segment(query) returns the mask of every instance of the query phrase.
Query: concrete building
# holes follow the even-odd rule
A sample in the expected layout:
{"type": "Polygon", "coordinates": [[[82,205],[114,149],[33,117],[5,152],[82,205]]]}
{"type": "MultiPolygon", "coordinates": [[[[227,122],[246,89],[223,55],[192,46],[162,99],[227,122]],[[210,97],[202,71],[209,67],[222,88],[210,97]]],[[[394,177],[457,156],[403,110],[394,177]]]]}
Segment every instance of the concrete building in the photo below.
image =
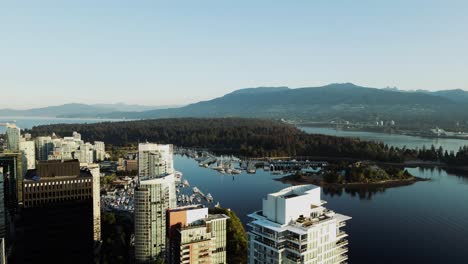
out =
{"type": "Polygon", "coordinates": [[[36,137],[35,140],[36,150],[36,159],[40,161],[43,160],[48,160],[48,156],[51,151],[53,151],[54,147],[51,137],[36,137]]]}
{"type": "Polygon", "coordinates": [[[6,228],[7,230],[6,221],[6,217],[5,198],[4,186],[5,184],[3,171],[3,167],[0,167],[0,238],[2,238],[6,237],[6,228]]]}
{"type": "Polygon", "coordinates": [[[20,133],[20,128],[15,125],[16,124],[11,124],[7,123],[6,126],[6,133],[7,145],[7,149],[13,152],[17,152],[19,151],[20,133]]]}
{"type": "Polygon", "coordinates": [[[35,143],[34,141],[30,141],[25,139],[26,138],[21,138],[19,144],[19,150],[22,154],[23,159],[23,163],[25,167],[25,171],[35,169],[36,160],[35,143]]]}
{"type": "Polygon", "coordinates": [[[94,144],[94,157],[96,161],[104,161],[106,156],[105,147],[105,143],[101,141],[95,141],[94,144]]]}
{"type": "Polygon", "coordinates": [[[87,143],[79,145],[79,149],[75,150],[74,153],[74,158],[79,160],[81,164],[82,163],[92,163],[94,162],[94,158],[93,145],[89,143],[87,143]]]}
{"type": "Polygon", "coordinates": [[[179,263],[186,264],[209,263],[214,264],[222,264],[226,263],[226,222],[228,218],[225,214],[208,214],[208,208],[199,205],[176,208],[168,210],[167,215],[167,236],[168,240],[166,250],[167,248],[166,258],[168,264],[175,264],[179,263]]]}
{"type": "Polygon", "coordinates": [[[135,246],[135,259],[137,263],[152,263],[158,259],[164,259],[164,252],[166,244],[166,210],[172,208],[176,208],[176,192],[174,174],[169,174],[164,176],[150,176],[140,177],[140,182],[135,190],[134,197],[135,246]]]}
{"type": "Polygon", "coordinates": [[[0,239],[0,264],[6,264],[6,257],[5,244],[5,240],[2,236],[0,239]]]}
{"type": "Polygon", "coordinates": [[[3,167],[3,171],[5,183],[4,187],[5,197],[5,202],[10,210],[12,210],[22,203],[22,185],[24,174],[23,158],[21,153],[17,152],[18,153],[0,153],[0,167],[3,167]]]}
{"type": "Polygon", "coordinates": [[[320,196],[321,191],[320,187],[309,185],[301,185],[287,188],[275,193],[269,194],[263,201],[263,210],[248,215],[252,220],[248,225],[249,248],[248,257],[248,263],[253,264],[268,263],[277,264],[284,263],[327,264],[346,263],[347,257],[347,234],[340,229],[350,217],[339,214],[325,208],[320,196]]]}
{"type": "Polygon", "coordinates": [[[93,219],[94,241],[101,241],[101,214],[100,179],[100,169],[99,164],[80,164],[81,170],[83,171],[87,170],[92,175],[93,179],[93,189],[92,187],[93,194],[92,199],[93,197],[93,219]]]}
{"type": "Polygon", "coordinates": [[[128,172],[137,171],[138,169],[138,161],[136,160],[124,160],[125,168],[126,171],[128,172]]]}
{"type": "Polygon", "coordinates": [[[174,173],[173,158],[173,145],[165,145],[149,143],[140,143],[139,146],[138,164],[139,168],[139,177],[152,176],[165,175],[174,173]]]}

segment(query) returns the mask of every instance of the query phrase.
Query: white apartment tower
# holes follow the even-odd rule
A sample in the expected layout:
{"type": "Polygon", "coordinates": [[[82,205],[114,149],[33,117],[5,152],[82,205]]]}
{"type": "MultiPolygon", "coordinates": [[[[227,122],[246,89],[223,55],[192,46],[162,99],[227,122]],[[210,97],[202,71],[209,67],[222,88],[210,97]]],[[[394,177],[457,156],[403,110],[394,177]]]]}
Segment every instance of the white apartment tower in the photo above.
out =
{"type": "Polygon", "coordinates": [[[176,201],[176,193],[172,151],[172,145],[162,145],[146,143],[139,145],[139,183],[135,190],[134,197],[135,250],[135,259],[137,263],[153,263],[157,260],[163,260],[166,243],[166,210],[177,206],[176,201]]]}
{"type": "Polygon", "coordinates": [[[260,264],[264,263],[279,264],[301,263],[308,264],[333,264],[346,263],[347,257],[347,234],[340,229],[350,217],[336,213],[323,207],[324,202],[320,198],[321,188],[313,185],[301,185],[287,188],[275,193],[268,194],[266,199],[263,199],[263,210],[255,212],[249,215],[252,219],[248,226],[249,247],[248,258],[248,264],[260,264]]]}
{"type": "Polygon", "coordinates": [[[165,175],[174,173],[173,160],[173,145],[165,145],[149,143],[140,143],[139,146],[138,162],[139,168],[139,177],[150,176],[165,175]]]}
{"type": "MultiPolygon", "coordinates": [[[[34,141],[26,140],[25,138],[21,138],[19,144],[19,150],[22,154],[23,160],[23,165],[24,163],[26,169],[29,170],[35,169],[36,155],[35,149],[35,145],[34,141]]],[[[26,172],[26,170],[23,171],[26,172]]]]}
{"type": "Polygon", "coordinates": [[[177,206],[176,201],[175,179],[173,173],[165,176],[159,176],[149,177],[151,176],[140,177],[140,181],[139,186],[135,189],[134,198],[134,211],[135,233],[135,259],[137,263],[153,263],[158,259],[163,260],[166,243],[166,210],[177,206]]]}
{"type": "Polygon", "coordinates": [[[11,124],[7,123],[6,126],[6,131],[7,147],[10,151],[14,152],[18,152],[19,151],[20,133],[20,128],[15,125],[16,124],[11,124]]]}
{"type": "Polygon", "coordinates": [[[101,141],[96,141],[94,142],[95,160],[100,161],[104,161],[105,159],[105,143],[101,141]]]}

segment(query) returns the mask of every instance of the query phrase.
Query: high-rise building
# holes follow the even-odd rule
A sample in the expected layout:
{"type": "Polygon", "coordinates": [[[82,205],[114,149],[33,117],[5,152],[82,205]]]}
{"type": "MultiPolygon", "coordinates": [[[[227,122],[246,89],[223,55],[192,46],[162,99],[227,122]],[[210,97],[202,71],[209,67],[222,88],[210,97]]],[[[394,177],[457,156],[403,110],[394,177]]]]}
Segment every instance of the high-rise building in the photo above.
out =
{"type": "Polygon", "coordinates": [[[19,151],[20,133],[20,128],[15,125],[16,124],[11,124],[7,123],[6,125],[6,129],[7,147],[8,149],[13,152],[17,152],[19,151]]]}
{"type": "Polygon", "coordinates": [[[94,161],[94,157],[93,148],[92,144],[88,143],[84,143],[86,144],[81,144],[79,147],[79,149],[74,151],[74,158],[79,160],[81,164],[82,163],[93,163],[94,161]]]}
{"type": "Polygon", "coordinates": [[[94,259],[95,231],[94,214],[95,210],[93,197],[96,193],[95,186],[96,177],[88,170],[80,170],[80,164],[75,160],[69,161],[51,161],[38,163],[37,173],[29,172],[23,182],[23,204],[18,225],[19,230],[22,230],[14,257],[15,261],[19,263],[93,263],[94,259]]]}
{"type": "Polygon", "coordinates": [[[36,159],[41,161],[42,160],[48,160],[48,154],[54,150],[54,145],[50,136],[47,137],[37,137],[35,138],[36,152],[36,159]]]}
{"type": "Polygon", "coordinates": [[[95,141],[94,144],[94,151],[95,155],[94,156],[95,160],[100,161],[104,161],[105,159],[105,153],[106,155],[105,148],[105,143],[101,141],[95,141]]]}
{"type": "Polygon", "coordinates": [[[326,264],[345,263],[347,259],[347,234],[340,229],[350,217],[336,213],[323,207],[324,202],[320,196],[321,191],[320,187],[309,185],[302,185],[287,188],[275,193],[269,194],[263,201],[263,210],[255,212],[248,216],[253,219],[248,225],[249,246],[248,263],[252,264],[270,263],[274,264],[285,263],[303,263],[326,264]]]}
{"type": "Polygon", "coordinates": [[[2,236],[0,239],[0,264],[6,264],[6,257],[5,244],[5,240],[2,236]]]}
{"type": "Polygon", "coordinates": [[[138,157],[139,169],[139,177],[152,176],[165,175],[174,173],[173,158],[173,145],[165,145],[149,143],[139,143],[139,153],[138,157]]]}
{"type": "Polygon", "coordinates": [[[93,197],[93,219],[94,241],[101,241],[101,210],[100,187],[100,169],[99,164],[80,164],[82,170],[88,171],[92,175],[93,179],[93,189],[92,187],[93,194],[92,199],[93,197]]]}
{"type": "Polygon", "coordinates": [[[199,205],[176,208],[168,210],[167,215],[167,237],[166,256],[168,264],[194,264],[201,263],[222,264],[226,263],[226,222],[228,218],[225,214],[208,214],[208,208],[199,205]]]}
{"type": "Polygon", "coordinates": [[[23,138],[21,138],[19,144],[19,150],[22,154],[23,160],[23,162],[25,169],[24,173],[26,173],[26,170],[30,170],[35,169],[36,156],[35,155],[35,142],[33,141],[28,141],[23,138]]]}
{"type": "Polygon", "coordinates": [[[150,176],[140,177],[140,184],[135,188],[134,199],[134,214],[135,236],[135,259],[137,263],[152,263],[158,259],[163,260],[166,243],[166,210],[177,206],[176,201],[176,195],[174,174],[169,174],[165,176],[150,176]]]}
{"type": "Polygon", "coordinates": [[[7,230],[6,223],[6,216],[5,199],[4,186],[5,184],[3,171],[3,167],[0,167],[0,238],[4,238],[6,235],[6,228],[7,230]]]}
{"type": "Polygon", "coordinates": [[[3,171],[5,184],[4,186],[5,200],[6,205],[9,210],[12,210],[18,207],[22,202],[22,193],[23,187],[22,185],[24,173],[23,172],[24,170],[22,154],[18,152],[16,153],[0,153],[0,167],[3,167],[3,171]]]}

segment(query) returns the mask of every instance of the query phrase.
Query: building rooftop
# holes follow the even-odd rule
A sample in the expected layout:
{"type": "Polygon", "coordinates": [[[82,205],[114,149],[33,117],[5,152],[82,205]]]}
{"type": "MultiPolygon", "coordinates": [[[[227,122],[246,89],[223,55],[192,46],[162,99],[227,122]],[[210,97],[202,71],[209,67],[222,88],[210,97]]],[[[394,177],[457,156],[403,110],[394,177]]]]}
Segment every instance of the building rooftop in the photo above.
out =
{"type": "Polygon", "coordinates": [[[274,231],[279,232],[286,230],[294,231],[296,233],[307,233],[307,229],[315,227],[317,225],[325,223],[327,221],[332,221],[343,222],[351,219],[351,217],[344,215],[335,213],[334,211],[326,209],[322,207],[322,212],[315,216],[302,216],[296,219],[295,219],[284,225],[279,224],[272,221],[268,219],[263,215],[261,210],[253,213],[248,216],[256,220],[251,223],[255,224],[260,225],[274,231]]]}
{"type": "Polygon", "coordinates": [[[158,179],[162,180],[169,176],[174,176],[174,174],[167,174],[169,173],[161,175],[147,176],[139,176],[140,183],[144,183],[145,181],[158,180],[158,179]]]}
{"type": "Polygon", "coordinates": [[[275,193],[272,193],[268,195],[284,198],[286,199],[295,197],[306,194],[315,189],[320,188],[319,186],[311,185],[296,185],[298,186],[293,186],[286,188],[283,189],[275,193]]]}

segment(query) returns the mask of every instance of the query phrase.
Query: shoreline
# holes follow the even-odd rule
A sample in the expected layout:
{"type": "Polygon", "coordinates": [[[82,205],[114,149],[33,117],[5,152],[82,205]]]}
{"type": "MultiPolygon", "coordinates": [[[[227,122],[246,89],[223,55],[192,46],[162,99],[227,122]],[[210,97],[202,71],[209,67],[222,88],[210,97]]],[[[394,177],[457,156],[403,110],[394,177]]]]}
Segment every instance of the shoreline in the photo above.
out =
{"type": "Polygon", "coordinates": [[[391,180],[376,182],[366,182],[346,183],[342,184],[338,183],[327,183],[317,177],[301,176],[298,180],[295,175],[287,175],[273,180],[278,181],[283,183],[295,185],[310,184],[316,185],[328,189],[340,189],[344,188],[349,189],[359,189],[382,188],[388,188],[405,186],[413,184],[417,182],[426,181],[430,181],[430,179],[413,176],[411,178],[405,179],[391,180]]]}
{"type": "MultiPolygon", "coordinates": [[[[340,131],[349,132],[366,132],[382,134],[390,134],[406,136],[417,137],[431,139],[449,139],[466,140],[468,145],[468,137],[458,136],[437,136],[410,130],[402,130],[392,129],[391,132],[378,129],[366,128],[341,128],[340,131]]],[[[292,124],[298,128],[304,127],[305,128],[309,127],[312,128],[321,128],[336,129],[335,127],[327,125],[315,124],[317,125],[311,124],[292,124]]]]}

